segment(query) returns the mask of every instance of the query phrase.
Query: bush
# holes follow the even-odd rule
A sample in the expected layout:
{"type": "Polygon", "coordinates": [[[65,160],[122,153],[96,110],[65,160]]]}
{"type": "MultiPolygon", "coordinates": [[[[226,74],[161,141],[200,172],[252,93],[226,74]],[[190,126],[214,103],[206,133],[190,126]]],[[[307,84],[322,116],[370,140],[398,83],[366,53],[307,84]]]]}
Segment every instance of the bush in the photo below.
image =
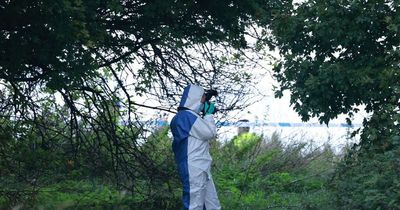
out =
{"type": "Polygon", "coordinates": [[[400,147],[397,146],[387,151],[375,153],[371,151],[353,149],[350,152],[340,164],[337,170],[334,181],[332,183],[336,193],[337,201],[341,209],[400,209],[400,180],[399,176],[400,172],[400,147]]]}
{"type": "MultiPolygon", "coordinates": [[[[62,150],[36,150],[32,155],[34,160],[24,157],[24,171],[34,170],[29,168],[29,162],[42,159],[48,161],[45,167],[47,175],[40,177],[40,181],[36,181],[36,186],[18,182],[18,177],[12,178],[12,173],[5,173],[0,181],[11,189],[32,189],[31,194],[22,193],[11,196],[0,194],[0,208],[10,208],[17,205],[21,205],[25,208],[58,209],[158,209],[179,209],[181,205],[181,194],[182,190],[175,164],[171,144],[171,140],[168,136],[168,128],[164,128],[155,132],[150,136],[142,141],[139,150],[143,156],[138,159],[133,159],[128,156],[125,157],[129,167],[135,168],[133,179],[123,178],[119,170],[115,171],[117,179],[104,177],[110,172],[93,173],[91,166],[84,163],[95,157],[77,157],[79,163],[69,169],[65,162],[66,158],[62,150]],[[134,160],[142,160],[146,162],[148,168],[140,168],[134,160]]],[[[212,171],[221,204],[224,209],[249,209],[253,210],[262,209],[330,209],[334,208],[331,198],[332,194],[327,183],[335,166],[333,163],[337,158],[328,146],[315,149],[311,143],[291,143],[284,146],[276,133],[269,138],[252,134],[245,134],[237,136],[225,144],[215,141],[211,141],[211,152],[214,160],[212,171]]],[[[111,156],[103,154],[101,163],[109,164],[111,156]]],[[[30,150],[26,148],[26,154],[30,154],[30,150]]]]}
{"type": "Polygon", "coordinates": [[[337,161],[338,157],[333,153],[329,146],[318,149],[310,149],[314,147],[309,143],[291,143],[285,146],[281,142],[279,135],[275,133],[269,140],[253,134],[243,134],[234,138],[224,145],[214,143],[212,152],[214,163],[213,173],[218,192],[223,208],[230,209],[287,209],[291,208],[296,209],[335,209],[331,199],[332,195],[328,187],[327,182],[331,176],[335,166],[331,161],[337,161]]]}

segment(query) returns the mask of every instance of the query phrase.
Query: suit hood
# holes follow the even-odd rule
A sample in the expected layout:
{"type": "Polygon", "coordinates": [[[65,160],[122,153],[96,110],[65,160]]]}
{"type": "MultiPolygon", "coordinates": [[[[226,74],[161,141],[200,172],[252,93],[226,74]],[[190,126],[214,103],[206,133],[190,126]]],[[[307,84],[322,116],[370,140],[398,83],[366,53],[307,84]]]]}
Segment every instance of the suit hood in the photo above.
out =
{"type": "Polygon", "coordinates": [[[195,85],[190,85],[186,87],[185,86],[184,90],[179,106],[180,107],[186,108],[191,110],[197,113],[201,112],[200,111],[199,109],[201,105],[201,100],[204,93],[204,89],[202,87],[195,85]]]}

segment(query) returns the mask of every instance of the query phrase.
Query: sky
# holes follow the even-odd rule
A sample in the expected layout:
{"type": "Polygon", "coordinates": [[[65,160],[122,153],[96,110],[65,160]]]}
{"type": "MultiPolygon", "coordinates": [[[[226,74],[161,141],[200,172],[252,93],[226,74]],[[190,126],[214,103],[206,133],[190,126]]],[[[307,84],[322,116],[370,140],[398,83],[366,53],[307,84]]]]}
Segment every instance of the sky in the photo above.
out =
{"type": "MultiPolygon", "coordinates": [[[[252,73],[259,75],[263,75],[256,87],[260,93],[261,91],[265,96],[260,101],[250,106],[242,112],[238,113],[237,112],[231,113],[233,120],[246,119],[252,122],[258,121],[271,122],[299,123],[314,124],[319,124],[318,118],[312,118],[307,122],[302,122],[301,118],[293,109],[290,105],[290,92],[285,90],[283,97],[278,99],[274,97],[273,86],[280,86],[271,74],[272,68],[270,61],[266,60],[260,63],[263,68],[252,69],[252,73]],[[266,71],[271,73],[265,73],[266,71]]],[[[253,132],[264,135],[267,139],[274,132],[278,132],[287,142],[294,141],[313,141],[315,144],[320,145],[328,143],[333,146],[338,150],[342,148],[347,144],[351,144],[358,141],[358,137],[352,139],[348,139],[349,135],[348,134],[361,126],[364,118],[368,118],[368,114],[362,111],[365,108],[361,106],[362,107],[358,107],[361,111],[355,114],[352,118],[352,123],[359,126],[352,129],[334,126],[342,123],[346,123],[346,115],[340,115],[335,119],[331,120],[330,127],[326,126],[308,127],[251,127],[250,132],[253,132]]],[[[223,141],[231,138],[237,133],[236,128],[228,128],[220,128],[220,137],[223,141]]],[[[280,58],[278,51],[270,51],[267,53],[276,59],[280,58]]],[[[252,38],[246,38],[246,40],[252,42],[252,38]]],[[[303,1],[299,0],[294,3],[300,3],[303,1]]]]}
{"type": "MultiPolygon", "coordinates": [[[[267,140],[275,132],[279,133],[284,141],[287,143],[295,141],[302,142],[313,142],[317,147],[327,143],[331,145],[339,152],[345,145],[357,142],[358,138],[352,139],[348,139],[348,133],[355,130],[353,129],[331,126],[332,127],[320,126],[317,118],[313,118],[306,122],[302,122],[301,118],[293,109],[290,105],[290,91],[285,91],[283,97],[279,99],[274,97],[273,86],[279,86],[270,73],[265,72],[272,72],[272,66],[266,61],[260,64],[264,68],[251,69],[251,72],[257,75],[263,75],[263,77],[258,79],[259,82],[256,85],[257,90],[265,95],[261,100],[242,111],[229,112],[227,116],[223,116],[233,122],[242,119],[246,119],[251,122],[255,122],[259,121],[277,123],[281,122],[288,123],[306,123],[306,125],[317,124],[317,126],[299,127],[288,127],[270,126],[258,127],[254,126],[250,128],[250,131],[264,136],[267,140]]],[[[218,139],[223,142],[229,140],[237,134],[237,127],[233,126],[223,127],[218,129],[218,139]]],[[[358,112],[353,118],[353,124],[362,124],[363,118],[369,116],[363,112],[358,112]]],[[[155,119],[158,115],[152,110],[142,109],[146,119],[155,119]]],[[[330,123],[332,125],[346,123],[346,115],[340,115],[337,119],[333,119],[330,123]]],[[[136,101],[150,106],[158,103],[142,97],[136,101]]],[[[169,122],[172,118],[174,114],[164,113],[168,115],[164,118],[169,122]]],[[[276,52],[270,52],[276,58],[280,56],[276,52]]],[[[217,114],[217,118],[222,116],[217,114]]],[[[362,106],[359,110],[363,110],[362,106]]]]}
{"type": "MultiPolygon", "coordinates": [[[[302,122],[301,118],[293,109],[290,105],[290,92],[285,90],[283,97],[279,99],[274,97],[273,86],[278,86],[278,84],[271,74],[264,74],[264,76],[257,85],[257,88],[266,95],[262,100],[250,106],[245,110],[239,114],[235,113],[236,119],[246,119],[252,122],[258,121],[271,122],[300,123],[305,123],[306,125],[315,124],[319,124],[318,118],[312,118],[307,122],[302,122]]],[[[336,119],[330,121],[331,128],[324,125],[315,127],[274,127],[270,126],[264,127],[251,127],[249,132],[252,132],[264,135],[267,139],[271,136],[273,132],[278,132],[287,143],[295,141],[298,142],[311,142],[318,146],[328,143],[333,146],[336,150],[338,152],[346,145],[354,143],[358,141],[358,137],[352,139],[348,139],[349,135],[348,134],[358,128],[351,129],[343,127],[334,127],[340,123],[346,123],[346,115],[341,115],[336,119]]],[[[220,128],[220,139],[225,140],[232,138],[237,132],[237,128],[228,128],[220,128]]],[[[365,119],[369,115],[362,111],[356,113],[352,119],[352,123],[361,127],[364,117],[365,119]]],[[[258,71],[263,71],[260,69],[255,69],[255,74],[258,71]]],[[[358,108],[363,111],[363,106],[358,108]]],[[[267,66],[267,70],[272,68],[267,66]]]]}

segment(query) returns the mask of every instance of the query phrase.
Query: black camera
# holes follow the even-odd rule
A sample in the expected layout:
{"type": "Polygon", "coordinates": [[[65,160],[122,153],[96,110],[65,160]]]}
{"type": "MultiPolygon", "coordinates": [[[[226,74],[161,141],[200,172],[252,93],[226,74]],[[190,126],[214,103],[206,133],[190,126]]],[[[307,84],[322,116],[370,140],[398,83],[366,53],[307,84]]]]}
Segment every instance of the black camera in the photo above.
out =
{"type": "Polygon", "coordinates": [[[213,96],[217,97],[218,95],[218,91],[214,90],[207,90],[205,93],[205,100],[206,102],[210,102],[210,101],[213,96]]]}
{"type": "MultiPolygon", "coordinates": [[[[206,90],[205,93],[205,103],[211,103],[211,101],[209,101],[213,98],[211,97],[217,97],[218,95],[218,91],[214,90],[210,89],[212,90],[206,90]]],[[[214,114],[218,111],[217,107],[215,107],[214,110],[213,114],[214,114]]],[[[203,113],[205,113],[205,110],[203,110],[203,113]]]]}

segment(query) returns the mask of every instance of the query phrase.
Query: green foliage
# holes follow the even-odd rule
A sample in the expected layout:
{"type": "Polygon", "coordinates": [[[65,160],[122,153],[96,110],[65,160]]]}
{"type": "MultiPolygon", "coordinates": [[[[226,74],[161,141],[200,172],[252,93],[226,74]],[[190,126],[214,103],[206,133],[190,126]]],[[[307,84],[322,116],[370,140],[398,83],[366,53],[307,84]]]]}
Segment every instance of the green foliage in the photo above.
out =
{"type": "Polygon", "coordinates": [[[2,177],[15,176],[17,181],[28,183],[35,179],[35,184],[51,184],[46,182],[51,173],[59,178],[99,177],[132,190],[136,182],[145,182],[143,187],[163,183],[171,173],[170,159],[161,159],[155,154],[147,152],[149,144],[141,148],[145,128],[139,122],[143,122],[137,107],[160,108],[136,102],[135,97],[145,94],[157,100],[171,112],[183,86],[194,83],[205,86],[212,86],[222,92],[227,92],[228,110],[246,107],[250,101],[243,99],[250,90],[251,85],[243,85],[252,79],[250,74],[237,71],[243,69],[245,53],[248,44],[245,39],[246,28],[252,25],[262,11],[263,0],[240,0],[217,2],[209,0],[201,1],[176,1],[166,0],[144,1],[108,0],[54,0],[10,1],[0,1],[0,90],[0,109],[8,124],[1,128],[0,169],[2,177]],[[117,125],[124,119],[124,127],[117,125]]]}
{"type": "Polygon", "coordinates": [[[291,103],[304,120],[317,116],[321,121],[326,123],[340,114],[351,114],[358,111],[357,105],[364,104],[368,112],[378,112],[386,104],[397,104],[399,99],[399,69],[398,65],[399,55],[397,47],[400,43],[393,25],[399,24],[399,5],[394,1],[372,0],[374,1],[305,1],[294,6],[289,0],[272,25],[276,45],[283,56],[283,60],[275,66],[275,75],[281,85],[276,92],[276,96],[281,96],[284,90],[291,90],[291,103]]]}
{"type": "MultiPolygon", "coordinates": [[[[107,209],[115,207],[119,209],[131,209],[133,205],[138,209],[176,209],[180,204],[181,193],[175,165],[171,148],[171,140],[167,137],[168,129],[164,128],[149,136],[141,147],[141,152],[147,155],[140,158],[150,158],[147,162],[149,167],[144,170],[136,166],[135,180],[123,178],[118,170],[112,171],[111,163],[113,157],[100,148],[96,154],[89,151],[83,152],[91,155],[74,157],[71,161],[69,154],[61,149],[46,150],[39,148],[32,150],[28,146],[25,150],[25,142],[19,142],[15,148],[1,148],[18,154],[9,154],[17,158],[10,163],[2,159],[0,167],[2,174],[0,181],[1,185],[0,194],[1,208],[10,208],[14,206],[21,205],[25,208],[54,209],[96,209],[100,208],[107,209]],[[96,161],[98,164],[88,164],[87,161],[96,161]],[[37,167],[42,167],[39,174],[37,167]],[[12,168],[8,164],[14,164],[12,168]],[[116,178],[113,173],[117,173],[116,178]]],[[[127,156],[128,164],[134,166],[134,160],[127,156]]],[[[32,138],[30,143],[35,143],[37,139],[32,138]]]]}
{"type": "Polygon", "coordinates": [[[350,124],[352,116],[359,111],[360,105],[364,105],[365,112],[370,113],[370,117],[364,119],[360,143],[351,148],[349,153],[336,171],[336,178],[332,183],[336,190],[339,207],[345,209],[399,209],[398,168],[398,149],[400,132],[399,115],[400,87],[399,49],[400,41],[398,34],[398,26],[400,22],[400,7],[397,1],[372,0],[368,1],[324,1],[305,1],[295,4],[291,1],[284,1],[281,12],[276,15],[271,27],[274,35],[271,39],[282,55],[282,60],[277,63],[274,68],[276,78],[280,84],[275,93],[277,97],[282,97],[284,91],[288,89],[291,93],[291,104],[304,121],[314,117],[319,117],[320,122],[327,123],[341,114],[349,115],[347,120],[350,124]]]}
{"type": "Polygon", "coordinates": [[[146,202],[149,209],[151,205],[153,209],[177,209],[180,205],[180,201],[181,192],[179,188],[180,184],[172,149],[172,140],[168,136],[169,129],[167,126],[160,128],[147,138],[142,148],[143,154],[147,154],[147,157],[151,159],[152,166],[147,168],[148,173],[157,173],[157,179],[149,180],[151,179],[144,180],[144,184],[147,184],[151,189],[149,193],[151,194],[146,202]]]}
{"type": "Polygon", "coordinates": [[[212,153],[214,161],[213,175],[218,191],[221,202],[223,207],[229,209],[266,209],[270,208],[279,209],[286,209],[290,208],[299,209],[333,209],[334,205],[331,201],[332,192],[329,190],[328,181],[334,168],[332,162],[332,156],[336,157],[328,147],[323,150],[317,149],[313,151],[305,152],[306,145],[312,146],[308,144],[291,144],[283,146],[278,135],[274,134],[271,139],[267,139],[251,134],[245,134],[236,137],[224,145],[214,144],[212,153]]]}
{"type": "Polygon", "coordinates": [[[381,153],[370,153],[358,151],[351,151],[341,163],[338,167],[333,185],[336,190],[337,201],[341,209],[396,209],[400,208],[400,181],[399,177],[400,169],[399,165],[400,147],[397,146],[389,150],[381,153]]]}
{"type": "MultiPolygon", "coordinates": [[[[260,32],[265,39],[257,41],[255,48],[259,51],[265,45],[278,48],[283,58],[274,67],[275,76],[280,84],[275,93],[280,98],[285,90],[291,91],[291,104],[304,120],[316,117],[325,124],[340,114],[349,114],[348,123],[361,104],[372,116],[364,121],[360,144],[353,147],[336,170],[333,181],[328,181],[338,159],[328,146],[319,150],[306,143],[294,143],[284,146],[276,134],[269,139],[249,134],[240,135],[225,145],[213,142],[214,176],[223,207],[227,209],[330,209],[334,208],[353,209],[399,209],[400,190],[399,169],[400,122],[399,105],[400,98],[399,47],[400,5],[394,0],[346,1],[305,1],[301,2],[252,0],[242,1],[169,1],[161,0],[149,2],[111,0],[107,1],[55,0],[51,1],[4,1],[0,3],[0,94],[2,115],[0,119],[0,207],[9,208],[20,204],[26,207],[50,209],[57,208],[109,208],[116,205],[122,208],[177,209],[180,205],[180,189],[166,128],[146,138],[140,138],[138,128],[116,126],[121,114],[114,104],[119,100],[127,104],[129,116],[135,112],[130,95],[118,74],[131,62],[138,63],[140,67],[130,72],[134,78],[133,90],[138,94],[146,93],[153,87],[160,86],[169,98],[175,94],[167,92],[186,82],[211,83],[197,78],[217,78],[224,66],[231,62],[240,67],[244,59],[239,50],[248,47],[245,40],[246,28],[257,22],[264,25],[260,32]],[[201,52],[210,59],[214,71],[198,71],[207,64],[193,62],[200,59],[189,54],[198,49],[210,52],[216,49],[207,47],[214,44],[219,47],[227,45],[230,52],[217,61],[214,54],[201,52]],[[55,92],[61,94],[67,106],[56,106],[55,92]],[[111,88],[106,81],[113,77],[118,84],[116,89],[111,88]],[[124,91],[125,98],[116,95],[124,91]]],[[[221,72],[225,79],[219,81],[224,87],[229,81],[242,86],[252,78],[245,72],[221,72]]]]}
{"type": "Polygon", "coordinates": [[[117,204],[122,200],[123,196],[119,194],[119,192],[115,190],[95,182],[73,181],[67,181],[69,180],[63,182],[46,187],[41,189],[39,194],[37,196],[37,207],[45,209],[53,209],[58,208],[71,209],[76,208],[83,209],[89,207],[94,208],[111,206],[117,204]]]}
{"type": "MultiPolygon", "coordinates": [[[[267,208],[282,209],[292,208],[315,209],[330,209],[331,192],[326,188],[329,175],[319,168],[330,169],[334,166],[325,157],[333,156],[329,149],[304,152],[301,148],[305,148],[303,144],[298,144],[283,146],[278,135],[274,134],[272,139],[268,139],[252,134],[243,134],[224,144],[215,141],[211,142],[213,161],[213,176],[223,209],[263,209],[267,208]],[[290,162],[301,162],[301,165],[286,165],[290,162]],[[286,160],[278,163],[280,159],[286,160]]],[[[133,183],[134,191],[115,185],[115,179],[106,178],[101,172],[97,175],[90,173],[84,164],[75,165],[73,170],[59,170],[45,169],[53,176],[40,176],[36,186],[32,186],[27,183],[21,183],[17,186],[18,179],[13,180],[11,174],[4,173],[3,186],[6,186],[5,190],[17,192],[18,197],[10,197],[8,192],[0,192],[0,200],[1,208],[10,208],[14,206],[21,205],[25,208],[54,209],[108,209],[112,208],[123,209],[179,209],[181,205],[181,185],[173,158],[171,147],[171,141],[168,137],[168,128],[162,128],[148,137],[141,146],[141,150],[151,161],[148,170],[138,176],[136,180],[127,180],[121,179],[127,187],[133,183]],[[157,174],[157,178],[147,175],[146,173],[157,174]],[[26,189],[31,193],[22,193],[26,189]]],[[[65,158],[63,153],[54,152],[52,161],[65,158]]],[[[85,159],[81,157],[80,163],[85,159]]]]}
{"type": "MultiPolygon", "coordinates": [[[[238,49],[247,46],[244,38],[245,28],[254,18],[256,12],[260,12],[263,1],[256,1],[252,0],[223,2],[205,1],[194,2],[180,1],[128,2],[119,0],[102,1],[98,0],[87,1],[73,0],[65,0],[43,1],[36,0],[19,2],[3,1],[0,5],[0,27],[2,31],[0,35],[0,65],[1,71],[0,78],[11,82],[22,81],[26,82],[33,81],[43,82],[52,90],[69,87],[81,87],[85,79],[99,76],[96,70],[102,66],[106,66],[123,61],[128,62],[133,60],[132,53],[140,56],[139,49],[151,49],[145,46],[150,44],[152,49],[158,54],[159,45],[167,44],[178,50],[189,44],[212,42],[227,42],[238,49]],[[112,53],[112,58],[107,57],[112,53]]],[[[150,68],[158,65],[147,63],[146,74],[154,75],[150,68]]],[[[141,77],[144,86],[154,79],[141,77]]]]}

